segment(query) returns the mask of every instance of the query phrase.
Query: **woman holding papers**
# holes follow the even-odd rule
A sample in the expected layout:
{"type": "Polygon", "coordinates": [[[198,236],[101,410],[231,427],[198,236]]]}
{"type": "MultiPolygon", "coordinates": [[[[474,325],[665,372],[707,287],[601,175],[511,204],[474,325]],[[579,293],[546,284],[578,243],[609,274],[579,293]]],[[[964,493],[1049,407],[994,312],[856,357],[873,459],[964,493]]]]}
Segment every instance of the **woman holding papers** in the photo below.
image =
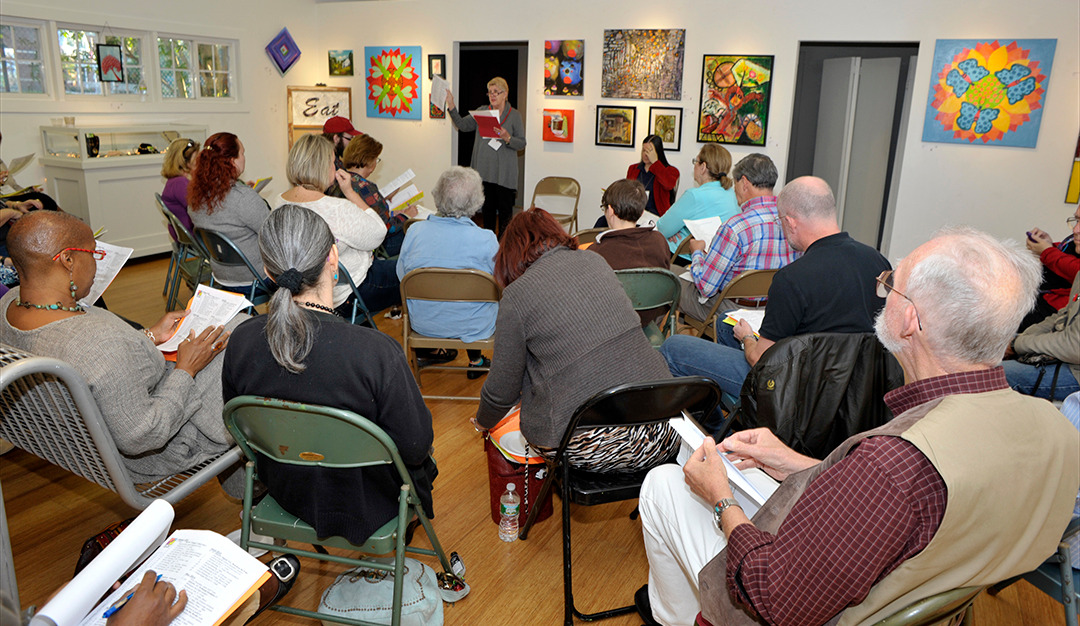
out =
{"type": "MultiPolygon", "coordinates": [[[[431,487],[437,470],[429,455],[434,436],[430,416],[398,342],[382,332],[346,323],[330,306],[340,256],[329,226],[313,210],[287,204],[273,211],[259,237],[263,266],[279,287],[269,303],[269,313],[249,320],[236,329],[224,362],[222,391],[226,401],[240,395],[255,395],[340,408],[359,414],[382,428],[393,439],[416,487],[416,493],[429,517],[432,513],[431,487]]],[[[362,543],[372,532],[397,515],[401,481],[392,466],[384,465],[353,469],[299,467],[258,461],[259,477],[280,506],[312,525],[320,536],[340,535],[355,543],[362,543]]]]}
{"type": "Polygon", "coordinates": [[[733,190],[733,182],[730,176],[732,161],[730,153],[722,146],[715,144],[705,144],[692,162],[694,169],[693,177],[698,186],[687,190],[657,222],[656,229],[668,239],[670,250],[674,253],[680,241],[691,233],[685,226],[685,220],[697,220],[717,217],[724,221],[739,213],[739,206],[733,190]]]}
{"type": "MultiPolygon", "coordinates": [[[[476,133],[473,146],[471,167],[479,172],[483,181],[485,200],[482,210],[484,227],[501,235],[511,218],[516,197],[518,180],[518,152],[524,149],[526,145],[524,126],[520,114],[507,103],[508,87],[506,80],[497,76],[487,83],[489,106],[486,110],[495,112],[496,123],[494,137],[483,137],[481,132],[476,133]]],[[[478,130],[478,121],[471,115],[463,117],[456,108],[452,93],[448,91],[446,101],[447,109],[458,131],[469,132],[478,130]]]]}
{"type": "Polygon", "coordinates": [[[643,141],[640,162],[632,165],[628,168],[626,178],[640,181],[645,187],[649,195],[645,210],[662,217],[674,201],[680,175],[679,170],[669,164],[664,151],[662,139],[656,135],[649,135],[643,141]]]}
{"type": "Polygon", "coordinates": [[[233,445],[221,419],[221,359],[216,357],[225,347],[229,335],[220,327],[210,328],[181,342],[175,364],[167,362],[156,346],[170,338],[184,312],[170,313],[141,333],[118,316],[97,307],[84,308],[76,303],[90,292],[96,271],[96,259],[104,254],[96,248],[91,228],[65,212],[41,212],[29,214],[14,225],[9,236],[10,252],[23,282],[0,299],[0,342],[36,354],[66,361],[85,379],[129,471],[141,482],[151,482],[190,468],[226,451],[233,445]]]}
{"type": "MultiPolygon", "coordinates": [[[[354,281],[367,308],[372,311],[378,311],[400,303],[400,282],[397,277],[395,261],[374,258],[374,250],[382,244],[387,232],[386,224],[376,211],[354,190],[349,172],[334,169],[333,145],[320,135],[311,134],[300,137],[290,150],[286,170],[288,181],[295,186],[274,199],[272,204],[276,208],[288,203],[309,208],[325,220],[336,238],[341,261],[354,281]],[[346,198],[335,198],[320,191],[328,188],[335,179],[346,198]]],[[[333,292],[333,304],[343,316],[352,310],[352,294],[349,284],[335,284],[333,292]]]]}

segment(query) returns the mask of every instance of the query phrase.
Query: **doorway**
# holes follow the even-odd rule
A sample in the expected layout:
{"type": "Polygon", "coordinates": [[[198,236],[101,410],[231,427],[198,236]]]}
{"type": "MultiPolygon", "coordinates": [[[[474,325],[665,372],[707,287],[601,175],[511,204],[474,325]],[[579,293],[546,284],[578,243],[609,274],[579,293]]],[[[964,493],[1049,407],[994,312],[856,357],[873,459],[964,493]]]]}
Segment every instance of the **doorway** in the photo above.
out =
{"type": "Polygon", "coordinates": [[[886,243],[890,235],[902,162],[903,138],[906,134],[911,105],[911,94],[919,43],[802,42],[800,50],[786,181],[805,175],[819,176],[830,184],[836,197],[840,226],[854,238],[887,254],[886,243]]]}

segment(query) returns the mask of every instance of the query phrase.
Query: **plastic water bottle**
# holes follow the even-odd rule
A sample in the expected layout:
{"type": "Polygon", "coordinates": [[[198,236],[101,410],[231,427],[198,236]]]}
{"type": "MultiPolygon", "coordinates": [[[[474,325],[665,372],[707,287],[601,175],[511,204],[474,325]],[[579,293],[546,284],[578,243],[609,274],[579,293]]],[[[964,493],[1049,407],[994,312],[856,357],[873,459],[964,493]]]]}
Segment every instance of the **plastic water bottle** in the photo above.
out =
{"type": "Polygon", "coordinates": [[[520,498],[516,492],[516,485],[513,483],[509,483],[506,490],[500,498],[500,513],[499,536],[502,541],[507,542],[512,542],[518,539],[519,516],[520,506],[520,498]]]}

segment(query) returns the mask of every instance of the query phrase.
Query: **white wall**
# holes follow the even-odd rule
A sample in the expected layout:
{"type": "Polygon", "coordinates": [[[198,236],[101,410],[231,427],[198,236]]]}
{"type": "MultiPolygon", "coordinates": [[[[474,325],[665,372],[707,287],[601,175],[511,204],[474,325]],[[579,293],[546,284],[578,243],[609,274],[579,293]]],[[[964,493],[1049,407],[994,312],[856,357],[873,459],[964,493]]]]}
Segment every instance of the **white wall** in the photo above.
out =
{"type": "Polygon", "coordinates": [[[327,49],[352,49],[359,68],[366,45],[421,45],[426,54],[447,54],[451,85],[457,70],[453,57],[456,41],[529,41],[526,173],[522,201],[528,202],[534,182],[546,175],[571,175],[582,181],[582,225],[589,225],[597,215],[601,188],[624,174],[637,151],[593,146],[595,109],[599,103],[638,106],[637,139],[642,138],[649,105],[684,107],[683,150],[669,157],[683,172],[682,190],[691,184],[689,162],[698,149],[695,132],[703,53],[772,54],[776,55],[767,143],[763,149],[728,146],[735,159],[755,150],[765,152],[785,171],[799,41],[919,42],[911,121],[903,146],[897,214],[887,249],[891,258],[906,254],[945,223],[971,223],[1001,236],[1019,237],[1036,224],[1056,235],[1067,232],[1062,220],[1073,211],[1062,202],[1080,124],[1080,49],[1076,29],[1080,19],[1080,5],[1074,2],[1035,0],[1019,10],[1013,2],[986,0],[975,12],[965,5],[934,0],[882,1],[822,0],[812,3],[784,0],[754,5],[689,0],[600,2],[550,0],[545,3],[418,0],[311,3],[300,1],[232,2],[197,0],[184,3],[182,17],[154,16],[145,3],[132,0],[95,0],[95,16],[82,13],[74,0],[42,0],[33,6],[6,0],[3,13],[143,28],[174,29],[240,39],[243,101],[238,111],[221,106],[201,113],[131,105],[112,112],[110,104],[57,103],[30,113],[22,103],[0,98],[0,126],[6,138],[4,153],[10,157],[23,152],[15,146],[40,146],[35,129],[62,110],[105,118],[115,123],[165,119],[236,131],[248,148],[248,176],[274,174],[273,191],[282,191],[286,143],[285,86],[323,83],[354,88],[354,124],[386,145],[377,180],[412,166],[422,188],[430,189],[439,173],[452,162],[450,120],[403,121],[365,118],[363,76],[329,78],[326,57],[327,49]],[[1032,149],[925,143],[921,139],[935,39],[979,37],[1058,38],[1038,145],[1032,149]],[[604,28],[686,28],[686,53],[682,102],[610,100],[599,98],[604,28]],[[542,45],[546,38],[582,38],[586,41],[585,98],[546,98],[542,92],[542,45]],[[304,53],[285,78],[277,75],[262,46],[286,24],[304,53]],[[543,143],[540,126],[544,107],[576,109],[575,144],[543,143]]]}

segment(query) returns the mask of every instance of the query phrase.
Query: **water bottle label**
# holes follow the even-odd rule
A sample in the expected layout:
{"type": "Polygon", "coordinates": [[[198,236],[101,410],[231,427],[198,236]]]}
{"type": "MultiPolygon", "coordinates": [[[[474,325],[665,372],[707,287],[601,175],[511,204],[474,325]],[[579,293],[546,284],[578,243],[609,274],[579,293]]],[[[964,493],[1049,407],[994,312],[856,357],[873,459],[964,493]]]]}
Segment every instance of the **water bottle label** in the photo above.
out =
{"type": "Polygon", "coordinates": [[[510,504],[500,503],[500,514],[505,515],[517,516],[519,512],[519,504],[510,504]]]}

